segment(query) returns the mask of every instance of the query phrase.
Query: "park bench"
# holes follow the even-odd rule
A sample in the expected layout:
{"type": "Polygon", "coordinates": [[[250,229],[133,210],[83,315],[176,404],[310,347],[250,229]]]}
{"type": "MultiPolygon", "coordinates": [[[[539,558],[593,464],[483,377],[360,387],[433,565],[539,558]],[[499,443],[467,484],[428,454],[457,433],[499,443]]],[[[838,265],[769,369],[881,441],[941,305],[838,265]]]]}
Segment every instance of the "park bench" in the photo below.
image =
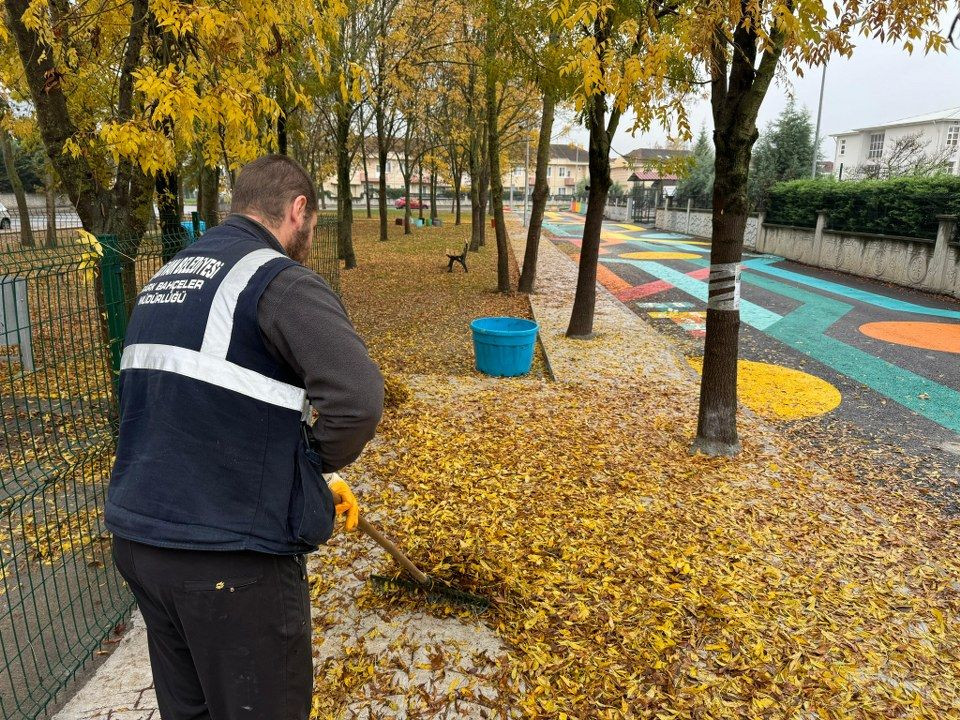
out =
{"type": "Polygon", "coordinates": [[[458,262],[462,265],[465,272],[468,272],[466,261],[467,254],[469,246],[469,240],[464,246],[461,253],[457,254],[450,250],[446,250],[446,255],[449,261],[448,264],[448,272],[452,272],[454,263],[458,262]]]}

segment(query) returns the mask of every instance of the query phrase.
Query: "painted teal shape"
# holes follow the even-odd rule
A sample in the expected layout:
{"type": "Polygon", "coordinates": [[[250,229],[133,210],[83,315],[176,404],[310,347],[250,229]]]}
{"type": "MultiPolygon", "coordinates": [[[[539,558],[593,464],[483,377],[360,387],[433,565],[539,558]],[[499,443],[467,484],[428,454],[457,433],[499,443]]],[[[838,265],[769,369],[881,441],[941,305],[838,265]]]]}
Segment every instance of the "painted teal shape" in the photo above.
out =
{"type": "Polygon", "coordinates": [[[645,242],[643,237],[624,240],[613,240],[607,241],[613,244],[627,244],[641,247],[647,250],[663,252],[676,251],[682,251],[702,255],[709,252],[709,248],[702,246],[696,246],[683,243],[675,242],[669,244],[645,242]]]}
{"type": "Polygon", "coordinates": [[[696,254],[701,256],[709,253],[710,247],[692,245],[680,242],[671,242],[668,246],[661,243],[644,242],[642,237],[638,239],[629,241],[632,243],[641,245],[648,249],[656,251],[682,251],[696,254]]]}
{"type": "Polygon", "coordinates": [[[960,392],[939,384],[842,342],[825,334],[830,327],[852,309],[851,305],[747,272],[742,281],[798,301],[804,304],[778,322],[766,328],[766,333],[802,353],[867,386],[913,411],[952,431],[960,433],[960,392]]]}
{"type": "Polygon", "coordinates": [[[894,311],[954,319],[960,319],[960,311],[942,309],[919,305],[818,278],[805,275],[780,268],[772,267],[772,263],[781,262],[783,258],[776,256],[765,256],[743,262],[744,268],[748,268],[807,286],[815,288],[853,300],[894,311]]]}
{"type": "Polygon", "coordinates": [[[545,221],[541,225],[551,233],[559,237],[569,238],[570,237],[581,237],[583,226],[576,224],[545,221]]]}
{"type": "MultiPolygon", "coordinates": [[[[673,269],[658,262],[616,258],[599,258],[605,263],[619,263],[630,264],[655,277],[670,283],[680,290],[706,304],[708,293],[708,288],[707,284],[684,273],[673,269]]],[[[757,329],[763,330],[782,319],[780,315],[748,301],[741,300],[741,319],[757,329]]]]}

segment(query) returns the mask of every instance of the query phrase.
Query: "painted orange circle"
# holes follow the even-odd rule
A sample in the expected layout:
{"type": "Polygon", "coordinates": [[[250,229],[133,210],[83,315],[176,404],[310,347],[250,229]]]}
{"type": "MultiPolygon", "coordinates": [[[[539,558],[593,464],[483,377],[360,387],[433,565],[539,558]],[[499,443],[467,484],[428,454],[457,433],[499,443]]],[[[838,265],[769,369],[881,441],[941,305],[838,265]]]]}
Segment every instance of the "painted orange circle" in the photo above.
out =
{"type": "Polygon", "coordinates": [[[930,350],[955,353],[960,354],[960,324],[925,322],[875,322],[862,325],[859,329],[864,335],[891,343],[930,350]]]}

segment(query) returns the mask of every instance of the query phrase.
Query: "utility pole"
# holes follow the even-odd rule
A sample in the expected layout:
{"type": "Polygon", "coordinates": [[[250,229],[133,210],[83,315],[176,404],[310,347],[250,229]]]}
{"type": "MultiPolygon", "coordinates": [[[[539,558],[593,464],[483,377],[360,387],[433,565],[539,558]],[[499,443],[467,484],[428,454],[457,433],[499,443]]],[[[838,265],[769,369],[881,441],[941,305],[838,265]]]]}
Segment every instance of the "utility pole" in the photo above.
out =
{"type": "Polygon", "coordinates": [[[819,154],[819,148],[821,124],[825,83],[826,69],[826,62],[824,62],[821,79],[816,127],[814,139],[814,148],[812,164],[811,177],[816,180],[817,174],[817,169],[819,154]]]}

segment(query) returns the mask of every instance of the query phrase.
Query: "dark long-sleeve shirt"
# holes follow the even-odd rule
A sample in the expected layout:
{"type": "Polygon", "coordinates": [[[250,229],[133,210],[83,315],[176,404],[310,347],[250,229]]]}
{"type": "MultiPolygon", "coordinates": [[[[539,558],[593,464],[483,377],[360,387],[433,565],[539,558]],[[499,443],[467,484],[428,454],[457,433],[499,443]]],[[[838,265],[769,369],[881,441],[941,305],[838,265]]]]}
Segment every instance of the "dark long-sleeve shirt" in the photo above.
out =
{"type": "MultiPolygon", "coordinates": [[[[303,382],[309,399],[319,416],[312,428],[315,448],[322,458],[324,472],[333,472],[353,462],[374,434],[383,409],[383,377],[352,324],[340,299],[320,276],[302,265],[282,270],[270,283],[261,296],[258,309],[258,321],[265,344],[273,356],[288,365],[303,382]]],[[[270,231],[258,222],[240,215],[232,215],[229,220],[247,225],[272,248],[280,252],[286,252],[270,231]]]]}

